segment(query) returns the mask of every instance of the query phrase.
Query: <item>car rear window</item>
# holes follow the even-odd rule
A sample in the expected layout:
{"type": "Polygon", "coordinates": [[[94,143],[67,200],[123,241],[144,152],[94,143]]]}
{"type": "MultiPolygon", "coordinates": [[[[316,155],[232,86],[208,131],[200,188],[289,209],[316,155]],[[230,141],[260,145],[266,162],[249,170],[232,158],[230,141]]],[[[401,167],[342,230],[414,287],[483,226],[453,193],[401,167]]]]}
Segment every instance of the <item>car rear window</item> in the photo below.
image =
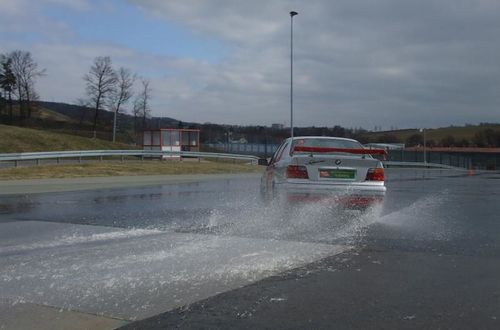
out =
{"type": "Polygon", "coordinates": [[[269,163],[272,164],[276,162],[280,159],[282,155],[284,150],[286,147],[288,143],[285,141],[280,145],[272,157],[269,163]]]}

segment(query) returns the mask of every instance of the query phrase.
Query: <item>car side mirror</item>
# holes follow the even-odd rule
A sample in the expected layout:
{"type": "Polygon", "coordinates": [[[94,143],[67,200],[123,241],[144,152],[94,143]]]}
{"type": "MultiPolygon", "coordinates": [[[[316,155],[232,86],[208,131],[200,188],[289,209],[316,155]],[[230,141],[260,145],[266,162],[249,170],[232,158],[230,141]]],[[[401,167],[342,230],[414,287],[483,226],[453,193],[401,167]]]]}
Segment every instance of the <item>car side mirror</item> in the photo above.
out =
{"type": "Polygon", "coordinates": [[[262,158],[258,160],[258,165],[268,166],[269,164],[268,160],[266,158],[262,158]]]}

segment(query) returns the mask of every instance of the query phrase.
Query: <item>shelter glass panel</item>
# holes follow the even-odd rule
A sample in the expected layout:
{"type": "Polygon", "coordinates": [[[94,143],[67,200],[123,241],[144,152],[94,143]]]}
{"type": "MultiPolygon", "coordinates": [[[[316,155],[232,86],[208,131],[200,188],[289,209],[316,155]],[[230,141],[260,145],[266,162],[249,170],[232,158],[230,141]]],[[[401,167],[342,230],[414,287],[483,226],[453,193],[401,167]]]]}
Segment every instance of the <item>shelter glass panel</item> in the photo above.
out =
{"type": "Polygon", "coordinates": [[[143,135],[143,145],[149,145],[147,146],[151,145],[151,132],[149,131],[145,131],[143,135]]]}
{"type": "Polygon", "coordinates": [[[180,145],[179,132],[180,131],[175,130],[170,132],[171,134],[171,145],[179,146],[180,145]]]}
{"type": "Polygon", "coordinates": [[[193,146],[197,146],[198,140],[198,132],[190,132],[190,145],[193,146]]]}
{"type": "Polygon", "coordinates": [[[189,140],[189,132],[184,131],[183,133],[182,131],[182,145],[190,145],[189,140]]]}
{"type": "Polygon", "coordinates": [[[163,144],[162,142],[162,144],[167,146],[171,145],[171,140],[170,131],[162,131],[163,144]]]}
{"type": "Polygon", "coordinates": [[[153,133],[152,131],[153,141],[153,145],[160,145],[160,131],[154,131],[153,133]]]}

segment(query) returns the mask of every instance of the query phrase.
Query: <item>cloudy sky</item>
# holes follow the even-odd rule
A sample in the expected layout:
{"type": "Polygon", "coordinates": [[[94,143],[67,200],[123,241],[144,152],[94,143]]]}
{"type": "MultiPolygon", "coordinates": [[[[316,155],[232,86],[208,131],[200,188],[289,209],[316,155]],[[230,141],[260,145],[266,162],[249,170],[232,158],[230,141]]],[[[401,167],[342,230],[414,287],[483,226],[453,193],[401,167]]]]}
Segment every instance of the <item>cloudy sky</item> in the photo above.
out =
{"type": "Polygon", "coordinates": [[[151,80],[153,116],[164,115],[185,121],[269,125],[273,123],[289,124],[290,44],[290,9],[300,12],[294,19],[294,122],[296,126],[327,126],[400,128],[433,127],[484,122],[500,122],[500,0],[313,0],[309,1],[229,0],[0,0],[0,53],[19,49],[30,51],[39,65],[48,71],[36,86],[43,100],[72,103],[85,95],[83,78],[96,56],[110,56],[115,67],[124,66],[151,80]]]}

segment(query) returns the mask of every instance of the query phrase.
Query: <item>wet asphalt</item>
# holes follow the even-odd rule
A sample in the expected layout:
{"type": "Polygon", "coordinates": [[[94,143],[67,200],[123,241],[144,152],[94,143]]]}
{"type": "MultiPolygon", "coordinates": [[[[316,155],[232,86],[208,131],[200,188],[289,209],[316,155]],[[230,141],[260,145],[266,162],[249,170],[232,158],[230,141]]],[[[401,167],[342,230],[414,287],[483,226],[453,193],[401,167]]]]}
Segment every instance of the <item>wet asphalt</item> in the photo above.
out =
{"type": "Polygon", "coordinates": [[[224,293],[206,300],[126,326],[125,329],[163,329],[170,328],[193,329],[249,328],[258,329],[499,329],[500,323],[500,174],[486,173],[467,177],[460,173],[418,173],[401,170],[389,173],[387,201],[382,216],[368,227],[354,250],[269,278],[243,288],[224,293]]]}
{"type": "MultiPolygon", "coordinates": [[[[401,170],[391,169],[387,171],[387,195],[382,210],[365,218],[356,231],[351,250],[265,279],[244,287],[224,293],[127,325],[127,329],[203,328],[344,329],[430,328],[435,329],[499,329],[500,322],[500,174],[492,172],[475,173],[470,177],[466,172],[401,170]]],[[[223,225],[225,220],[244,222],[262,210],[258,203],[258,178],[243,178],[126,188],[57,193],[6,195],[0,197],[0,222],[25,221],[42,221],[126,228],[150,228],[189,232],[199,232],[211,227],[214,218],[219,220],[215,227],[223,225]]],[[[320,229],[319,222],[312,225],[316,229],[305,234],[275,236],[278,239],[298,239],[323,243],[339,243],[339,237],[320,229]]],[[[261,220],[255,223],[262,230],[241,230],[232,234],[262,236],[267,222],[261,220]]]]}

